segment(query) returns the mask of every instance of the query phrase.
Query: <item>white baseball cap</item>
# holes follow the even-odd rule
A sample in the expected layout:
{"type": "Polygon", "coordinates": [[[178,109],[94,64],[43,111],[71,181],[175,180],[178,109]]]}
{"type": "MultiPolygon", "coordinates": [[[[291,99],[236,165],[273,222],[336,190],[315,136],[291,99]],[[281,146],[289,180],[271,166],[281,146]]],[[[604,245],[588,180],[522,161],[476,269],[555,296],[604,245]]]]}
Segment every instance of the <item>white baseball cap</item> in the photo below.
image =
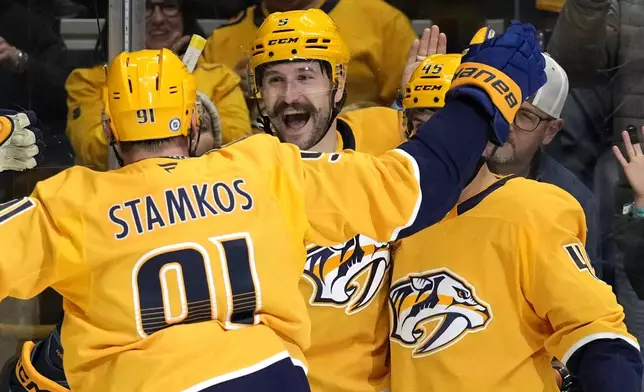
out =
{"type": "Polygon", "coordinates": [[[567,75],[563,68],[548,54],[544,52],[543,55],[545,59],[545,71],[547,78],[546,83],[537,92],[533,97],[527,100],[531,104],[550,116],[556,119],[560,118],[562,110],[568,94],[569,84],[567,75]]]}

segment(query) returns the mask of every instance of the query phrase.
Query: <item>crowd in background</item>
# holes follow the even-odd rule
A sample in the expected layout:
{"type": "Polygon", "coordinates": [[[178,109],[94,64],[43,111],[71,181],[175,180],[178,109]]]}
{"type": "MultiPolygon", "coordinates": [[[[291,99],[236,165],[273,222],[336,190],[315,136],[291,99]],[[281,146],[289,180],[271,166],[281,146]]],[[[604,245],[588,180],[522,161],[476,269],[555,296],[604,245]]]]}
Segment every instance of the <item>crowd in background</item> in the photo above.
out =
{"type": "MultiPolygon", "coordinates": [[[[191,34],[198,34],[209,40],[196,72],[198,89],[205,93],[215,105],[222,125],[222,144],[257,131],[256,106],[249,94],[246,72],[248,45],[267,12],[320,6],[336,20],[351,50],[347,104],[390,106],[396,99],[408,49],[416,35],[409,20],[430,18],[448,35],[448,52],[458,52],[476,29],[490,19],[502,19],[506,24],[518,13],[523,21],[534,23],[542,35],[544,48],[566,71],[571,86],[563,110],[562,121],[554,125],[550,134],[533,139],[525,176],[539,179],[541,167],[553,159],[577,176],[564,181],[584,194],[577,198],[585,209],[589,233],[588,250],[599,276],[612,287],[625,311],[630,332],[644,342],[643,285],[627,271],[639,268],[637,263],[644,251],[644,220],[624,211],[624,206],[633,201],[633,189],[610,148],[625,129],[638,138],[644,111],[644,0],[540,0],[515,2],[489,1],[434,1],[430,2],[369,0],[266,0],[261,3],[251,0],[149,0],[146,17],[146,47],[152,49],[169,48],[181,55],[191,34]],[[230,19],[225,25],[213,31],[203,31],[197,19],[230,19]],[[364,14],[359,17],[344,11],[348,2],[358,2],[364,14]]],[[[107,60],[107,25],[102,28],[93,51],[74,51],[67,49],[60,33],[60,20],[64,18],[106,18],[108,1],[56,0],[52,1],[0,0],[0,108],[37,111],[45,138],[45,161],[38,169],[18,174],[1,173],[0,180],[13,184],[11,194],[0,194],[0,202],[27,194],[37,180],[48,177],[73,164],[85,165],[97,170],[106,170],[108,145],[101,124],[101,95],[105,79],[103,67],[107,60]]],[[[41,323],[55,322],[57,312],[53,309],[54,316],[41,316],[41,323]]]]}

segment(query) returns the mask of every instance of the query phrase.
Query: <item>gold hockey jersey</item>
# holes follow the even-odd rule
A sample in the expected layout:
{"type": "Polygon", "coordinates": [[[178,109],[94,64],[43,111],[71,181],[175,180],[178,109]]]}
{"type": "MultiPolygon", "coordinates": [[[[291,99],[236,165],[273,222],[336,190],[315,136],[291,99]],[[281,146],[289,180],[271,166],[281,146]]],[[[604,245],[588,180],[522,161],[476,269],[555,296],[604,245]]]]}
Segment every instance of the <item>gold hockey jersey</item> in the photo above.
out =
{"type": "Polygon", "coordinates": [[[392,392],[470,391],[527,392],[558,391],[550,364],[553,355],[565,362],[586,343],[603,338],[622,339],[638,348],[635,338],[628,334],[623,322],[624,314],[609,286],[596,278],[584,249],[586,230],[584,213],[575,199],[557,187],[520,178],[505,177],[474,197],[459,204],[443,221],[404,240],[396,253],[390,292],[392,392]]]}
{"type": "Polygon", "coordinates": [[[72,391],[100,392],[110,390],[181,391],[196,385],[201,388],[253,368],[275,356],[290,357],[295,365],[306,366],[302,352],[309,346],[310,320],[298,286],[306,256],[304,244],[310,242],[330,246],[362,233],[384,243],[397,237],[401,230],[416,224],[417,204],[422,204],[417,161],[409,154],[397,149],[377,158],[352,152],[325,154],[303,152],[268,135],[257,135],[197,159],[156,158],[143,160],[111,172],[97,172],[77,166],[38,184],[32,196],[0,205],[0,300],[8,296],[29,299],[50,285],[64,296],[65,319],[62,332],[66,373],[72,391]]]}
{"type": "MultiPolygon", "coordinates": [[[[309,366],[308,378],[313,392],[379,392],[389,386],[388,349],[388,329],[387,296],[391,263],[388,242],[378,242],[364,235],[359,235],[349,241],[330,247],[311,245],[308,250],[304,275],[299,287],[308,305],[308,311],[311,318],[311,345],[305,353],[309,366]]],[[[402,143],[403,139],[398,112],[389,108],[376,107],[347,112],[340,115],[337,124],[338,150],[347,149],[378,155],[402,143]]]]}
{"type": "MultiPolygon", "coordinates": [[[[107,170],[108,142],[103,129],[102,120],[103,102],[102,95],[106,80],[106,75],[102,65],[91,68],[77,68],[68,77],[65,85],[68,97],[67,101],[68,113],[66,133],[69,138],[76,155],[76,163],[97,170],[107,170]]],[[[211,64],[201,61],[194,72],[198,89],[208,95],[215,104],[217,108],[222,128],[222,142],[226,144],[251,134],[251,128],[248,109],[240,85],[240,79],[232,70],[220,64],[211,64]]]]}

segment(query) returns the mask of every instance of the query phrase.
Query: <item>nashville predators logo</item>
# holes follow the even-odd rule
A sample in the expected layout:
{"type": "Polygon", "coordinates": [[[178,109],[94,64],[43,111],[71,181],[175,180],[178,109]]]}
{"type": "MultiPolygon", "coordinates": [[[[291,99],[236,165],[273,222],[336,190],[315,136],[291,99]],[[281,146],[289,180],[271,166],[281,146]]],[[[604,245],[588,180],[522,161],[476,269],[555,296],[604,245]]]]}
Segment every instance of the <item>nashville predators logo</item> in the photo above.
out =
{"type": "Polygon", "coordinates": [[[390,289],[389,297],[393,320],[391,339],[406,347],[415,347],[411,355],[415,358],[430,355],[446,348],[457,342],[468,333],[484,330],[493,318],[490,306],[477,298],[473,287],[464,279],[446,268],[409,275],[397,281],[390,289]]]}
{"type": "Polygon", "coordinates": [[[346,314],[353,314],[363,309],[369,304],[381,287],[386,277],[390,264],[389,244],[376,242],[364,236],[358,236],[343,244],[331,247],[314,247],[308,250],[304,276],[313,284],[314,288],[310,301],[311,305],[342,307],[346,307],[346,314]],[[367,277],[360,280],[359,277],[367,277]]]}

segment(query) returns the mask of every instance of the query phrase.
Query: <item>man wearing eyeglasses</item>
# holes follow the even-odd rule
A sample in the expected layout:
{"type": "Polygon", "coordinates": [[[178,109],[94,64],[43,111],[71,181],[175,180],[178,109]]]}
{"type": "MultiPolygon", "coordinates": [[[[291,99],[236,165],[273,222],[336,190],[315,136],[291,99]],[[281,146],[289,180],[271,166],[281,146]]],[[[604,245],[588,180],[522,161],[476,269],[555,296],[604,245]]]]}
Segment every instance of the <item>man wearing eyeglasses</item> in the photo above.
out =
{"type": "MultiPolygon", "coordinates": [[[[67,95],[67,116],[66,133],[70,140],[76,156],[76,163],[97,170],[106,170],[108,166],[108,141],[105,137],[101,117],[103,108],[102,97],[105,80],[104,62],[100,62],[91,67],[75,69],[69,76],[65,84],[67,95]]],[[[230,69],[221,64],[210,63],[201,60],[194,71],[198,90],[205,93],[216,106],[222,125],[222,143],[226,144],[248,135],[251,128],[249,114],[241,87],[239,77],[230,69]]],[[[205,33],[198,24],[197,13],[194,1],[182,0],[145,0],[145,26],[146,34],[145,49],[157,49],[167,48],[182,57],[193,33],[205,37],[205,33]]],[[[107,60],[107,28],[102,31],[97,44],[97,55],[107,60]]]]}
{"type": "MultiPolygon", "coordinates": [[[[541,145],[561,128],[559,117],[568,87],[565,72],[549,57],[544,57],[547,82],[521,109],[510,129],[510,142],[500,148],[489,143],[479,162],[480,168],[460,194],[457,204],[440,222],[395,244],[389,294],[391,391],[540,391],[572,391],[572,380],[585,392],[641,391],[642,365],[638,342],[626,329],[623,310],[609,286],[597,279],[584,248],[587,239],[586,220],[580,204],[562,188],[570,187],[572,174],[562,174],[542,156],[534,163],[541,145]],[[492,173],[488,167],[495,161],[500,162],[507,176],[492,173]],[[529,179],[532,165],[540,182],[529,179]],[[552,372],[552,356],[561,360],[552,372]]],[[[461,62],[460,55],[438,54],[424,59],[404,89],[405,132],[410,135],[436,109],[439,114],[444,103],[443,82],[454,86],[452,76],[472,66],[461,62]]]]}
{"type": "Polygon", "coordinates": [[[547,154],[541,150],[549,144],[563,127],[564,121],[560,117],[568,92],[569,85],[566,72],[557,62],[545,53],[547,82],[534,96],[523,103],[511,127],[508,142],[488,158],[488,166],[493,173],[504,175],[514,174],[542,182],[555,185],[567,191],[580,203],[585,213],[588,229],[586,251],[597,273],[601,276],[600,259],[600,231],[596,203],[593,193],[572,173],[547,154]]]}

